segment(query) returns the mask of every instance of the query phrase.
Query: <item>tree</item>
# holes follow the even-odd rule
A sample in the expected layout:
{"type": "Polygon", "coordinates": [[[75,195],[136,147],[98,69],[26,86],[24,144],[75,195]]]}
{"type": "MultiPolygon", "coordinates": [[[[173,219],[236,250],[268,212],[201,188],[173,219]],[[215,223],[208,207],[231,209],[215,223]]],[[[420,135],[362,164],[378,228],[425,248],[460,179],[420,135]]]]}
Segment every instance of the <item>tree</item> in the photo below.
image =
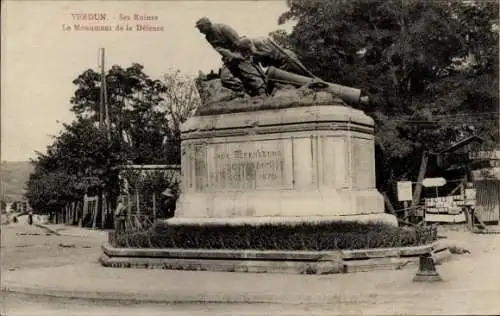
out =
{"type": "Polygon", "coordinates": [[[193,78],[182,75],[179,70],[168,72],[163,76],[162,81],[165,87],[162,100],[160,106],[164,112],[168,126],[165,130],[167,131],[167,149],[168,161],[178,164],[180,163],[181,126],[200,104],[200,97],[193,78]]]}
{"type": "Polygon", "coordinates": [[[75,176],[66,173],[58,170],[59,171],[47,172],[35,172],[30,175],[27,186],[28,188],[26,195],[31,206],[32,206],[36,213],[46,213],[50,211],[56,211],[62,208],[67,203],[83,197],[84,192],[77,190],[77,180],[75,176]]]}
{"type": "Polygon", "coordinates": [[[498,30],[493,30],[498,23],[497,3],[492,1],[470,2],[457,1],[381,0],[289,0],[287,11],[280,17],[279,24],[292,20],[296,22],[292,32],[285,37],[281,31],[271,33],[280,43],[293,49],[309,69],[322,79],[360,88],[368,93],[372,102],[369,107],[360,108],[376,119],[376,129],[378,188],[387,191],[394,180],[415,178],[419,167],[419,158],[423,151],[435,152],[451,144],[468,130],[473,130],[492,144],[494,137],[498,99],[498,30]]]}
{"type": "Polygon", "coordinates": [[[92,70],[84,71],[74,82],[77,88],[71,102],[76,118],[72,123],[63,125],[63,131],[53,139],[53,143],[47,147],[47,154],[38,153],[37,159],[33,161],[35,168],[29,179],[27,186],[27,196],[32,206],[37,210],[60,209],[70,201],[81,200],[84,194],[95,195],[106,191],[112,203],[119,192],[118,174],[120,165],[132,162],[139,164],[154,163],[180,163],[180,126],[199,104],[199,98],[193,80],[182,75],[177,71],[166,74],[161,80],[153,80],[143,73],[142,65],[134,64],[125,70],[118,66],[113,66],[106,76],[108,91],[107,99],[109,105],[111,136],[107,133],[107,129],[98,127],[99,116],[100,76],[92,70]]]}
{"type": "Polygon", "coordinates": [[[118,167],[125,162],[125,153],[122,149],[122,144],[115,135],[109,140],[105,131],[96,127],[94,122],[90,119],[80,118],[70,124],[64,124],[64,130],[54,140],[53,144],[48,147],[46,154],[38,153],[37,159],[32,162],[36,165],[34,172],[30,175],[27,185],[27,197],[34,209],[44,210],[50,207],[60,208],[68,202],[81,199],[85,193],[92,189],[95,193],[103,190],[112,195],[116,195],[118,190],[118,167]]]}
{"type": "MultiPolygon", "coordinates": [[[[129,160],[136,164],[175,163],[180,163],[180,125],[199,104],[199,97],[193,79],[184,76],[177,70],[165,74],[161,80],[154,80],[144,73],[142,65],[135,63],[125,69],[116,65],[111,67],[106,75],[107,95],[112,132],[121,137],[129,156],[129,160]]],[[[100,96],[100,74],[90,69],[82,73],[74,82],[77,88],[71,101],[72,105],[72,111],[80,118],[87,118],[97,122],[99,118],[100,96]]]]}
{"type": "MultiPolygon", "coordinates": [[[[144,73],[142,65],[135,63],[125,69],[116,65],[112,66],[106,75],[107,97],[112,132],[120,137],[129,155],[129,159],[135,163],[151,163],[165,161],[163,144],[168,131],[168,124],[165,116],[159,107],[165,87],[161,80],[154,80],[144,73]]],[[[100,95],[100,74],[91,69],[85,71],[73,82],[77,87],[73,97],[71,98],[72,110],[78,118],[87,118],[95,122],[99,121],[100,95]]]]}

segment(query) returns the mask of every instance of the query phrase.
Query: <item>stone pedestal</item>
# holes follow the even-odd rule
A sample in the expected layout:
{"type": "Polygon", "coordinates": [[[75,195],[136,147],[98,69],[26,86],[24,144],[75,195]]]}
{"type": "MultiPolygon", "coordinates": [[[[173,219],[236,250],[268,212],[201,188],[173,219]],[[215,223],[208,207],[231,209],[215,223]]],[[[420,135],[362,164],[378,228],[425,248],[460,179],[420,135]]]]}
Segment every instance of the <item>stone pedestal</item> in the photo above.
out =
{"type": "Polygon", "coordinates": [[[340,104],[292,107],[288,108],[191,117],[182,127],[182,191],[173,222],[206,221],[250,222],[263,218],[296,220],[300,218],[307,222],[307,217],[330,219],[346,217],[351,219],[366,218],[397,224],[395,217],[384,213],[384,199],[375,187],[374,123],[372,119],[361,111],[344,106],[340,104]]]}

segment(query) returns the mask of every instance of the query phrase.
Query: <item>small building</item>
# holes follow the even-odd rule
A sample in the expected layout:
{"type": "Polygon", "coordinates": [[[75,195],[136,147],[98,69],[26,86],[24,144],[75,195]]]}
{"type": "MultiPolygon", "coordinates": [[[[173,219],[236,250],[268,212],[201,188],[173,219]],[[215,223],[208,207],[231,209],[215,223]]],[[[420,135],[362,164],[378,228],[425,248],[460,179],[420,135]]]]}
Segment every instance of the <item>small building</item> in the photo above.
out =
{"type": "MultiPolygon", "coordinates": [[[[437,154],[434,163],[431,163],[439,173],[439,175],[449,180],[451,186],[445,189],[449,189],[461,183],[472,182],[476,191],[476,204],[475,208],[477,217],[486,224],[498,224],[500,216],[500,151],[481,151],[482,145],[484,141],[481,137],[475,135],[466,138],[446,148],[437,154]]],[[[446,191],[441,193],[449,195],[446,191]]]]}
{"type": "Polygon", "coordinates": [[[479,150],[484,141],[481,137],[475,135],[466,138],[448,147],[441,151],[437,155],[437,166],[445,172],[450,173],[456,172],[461,175],[465,175],[469,169],[471,165],[471,153],[476,152],[479,150]]]}
{"type": "Polygon", "coordinates": [[[471,179],[476,189],[476,213],[483,222],[487,224],[498,224],[500,220],[500,150],[495,151],[472,153],[471,157],[474,161],[475,166],[481,166],[471,171],[471,179]]]}

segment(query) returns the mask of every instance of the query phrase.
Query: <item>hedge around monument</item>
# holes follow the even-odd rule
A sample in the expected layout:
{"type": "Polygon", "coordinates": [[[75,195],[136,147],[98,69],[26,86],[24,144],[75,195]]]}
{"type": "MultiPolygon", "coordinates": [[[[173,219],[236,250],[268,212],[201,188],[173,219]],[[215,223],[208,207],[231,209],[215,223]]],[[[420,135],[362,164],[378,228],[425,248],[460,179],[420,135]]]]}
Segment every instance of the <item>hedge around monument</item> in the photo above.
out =
{"type": "Polygon", "coordinates": [[[396,227],[381,223],[336,222],[330,223],[273,224],[253,225],[212,225],[204,226],[195,224],[189,225],[170,225],[164,222],[155,224],[149,231],[116,235],[109,239],[112,246],[120,248],[166,248],[189,249],[212,249],[285,250],[305,250],[314,251],[402,247],[423,245],[431,243],[437,239],[437,228],[428,226],[408,227],[396,227]]]}

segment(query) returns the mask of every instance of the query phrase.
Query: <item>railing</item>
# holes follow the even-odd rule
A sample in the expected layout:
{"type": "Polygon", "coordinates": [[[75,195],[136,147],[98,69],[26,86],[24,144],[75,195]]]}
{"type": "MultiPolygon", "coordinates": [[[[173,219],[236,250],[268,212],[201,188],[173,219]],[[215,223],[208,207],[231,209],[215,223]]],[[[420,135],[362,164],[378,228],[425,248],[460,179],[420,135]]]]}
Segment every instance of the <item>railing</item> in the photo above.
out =
{"type": "Polygon", "coordinates": [[[124,243],[130,248],[129,240],[132,240],[131,237],[143,237],[150,242],[149,238],[147,236],[149,232],[149,229],[153,226],[154,222],[153,217],[149,215],[139,214],[130,214],[125,221],[125,229],[115,227],[115,231],[108,233],[108,241],[111,245],[115,245],[118,243],[124,243]]]}
{"type": "Polygon", "coordinates": [[[153,226],[154,221],[152,216],[151,215],[141,214],[130,214],[125,221],[125,233],[129,233],[142,232],[146,231],[153,226]]]}

